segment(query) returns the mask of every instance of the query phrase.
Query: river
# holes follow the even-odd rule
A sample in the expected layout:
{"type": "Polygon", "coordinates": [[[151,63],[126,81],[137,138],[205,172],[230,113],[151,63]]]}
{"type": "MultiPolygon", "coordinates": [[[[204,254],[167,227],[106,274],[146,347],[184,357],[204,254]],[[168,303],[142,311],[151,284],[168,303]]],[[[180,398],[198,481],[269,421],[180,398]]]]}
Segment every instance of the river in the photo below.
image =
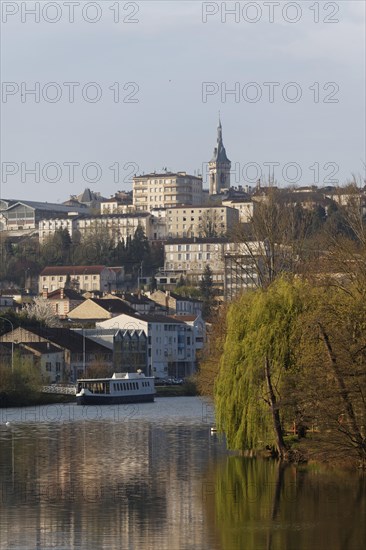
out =
{"type": "Polygon", "coordinates": [[[360,550],[366,541],[366,512],[365,479],[358,474],[327,470],[319,467],[282,467],[275,461],[237,457],[227,452],[223,441],[209,431],[214,419],[212,408],[197,397],[156,398],[156,403],[99,407],[81,407],[71,404],[0,410],[0,550],[51,550],[156,550],[360,550]]]}

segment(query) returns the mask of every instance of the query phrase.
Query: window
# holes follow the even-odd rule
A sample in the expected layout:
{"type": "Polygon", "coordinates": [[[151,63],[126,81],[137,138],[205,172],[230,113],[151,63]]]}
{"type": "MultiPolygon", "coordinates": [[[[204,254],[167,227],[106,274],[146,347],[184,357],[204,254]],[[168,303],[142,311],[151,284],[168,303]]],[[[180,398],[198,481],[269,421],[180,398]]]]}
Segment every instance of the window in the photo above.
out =
{"type": "Polygon", "coordinates": [[[51,372],[52,370],[52,366],[51,362],[46,362],[46,371],[51,372]]]}

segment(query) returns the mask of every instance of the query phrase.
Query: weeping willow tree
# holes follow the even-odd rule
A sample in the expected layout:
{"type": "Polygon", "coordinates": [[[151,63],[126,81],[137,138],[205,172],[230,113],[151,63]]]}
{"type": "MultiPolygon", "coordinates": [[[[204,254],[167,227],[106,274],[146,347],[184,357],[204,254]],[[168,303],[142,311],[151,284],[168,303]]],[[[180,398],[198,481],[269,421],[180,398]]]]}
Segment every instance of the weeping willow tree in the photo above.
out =
{"type": "Polygon", "coordinates": [[[293,359],[291,344],[292,327],[302,308],[302,296],[304,284],[294,280],[281,278],[272,283],[268,288],[246,293],[229,308],[227,320],[227,335],[223,353],[221,357],[219,374],[215,386],[215,400],[218,430],[225,433],[229,448],[239,450],[262,448],[268,445],[275,447],[279,457],[284,457],[286,450],[282,420],[283,396],[281,392],[286,376],[291,374],[293,359]]]}

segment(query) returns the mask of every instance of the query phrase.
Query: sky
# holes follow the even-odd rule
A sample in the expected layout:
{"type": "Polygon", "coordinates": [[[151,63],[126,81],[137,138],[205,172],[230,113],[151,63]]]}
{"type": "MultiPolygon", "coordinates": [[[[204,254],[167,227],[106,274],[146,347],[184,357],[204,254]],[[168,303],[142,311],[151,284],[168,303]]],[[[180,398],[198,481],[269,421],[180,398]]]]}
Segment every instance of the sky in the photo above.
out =
{"type": "Polygon", "coordinates": [[[97,2],[70,1],[8,2],[1,0],[1,197],[56,202],[62,202],[88,187],[108,197],[117,191],[132,189],[132,176],[165,169],[203,175],[204,187],[208,187],[207,166],[215,147],[219,114],[222,122],[224,144],[232,166],[231,185],[254,185],[259,176],[264,183],[270,173],[279,185],[343,185],[354,174],[365,177],[365,5],[364,1],[234,2],[163,1],[122,2],[105,0],[97,2]]]}

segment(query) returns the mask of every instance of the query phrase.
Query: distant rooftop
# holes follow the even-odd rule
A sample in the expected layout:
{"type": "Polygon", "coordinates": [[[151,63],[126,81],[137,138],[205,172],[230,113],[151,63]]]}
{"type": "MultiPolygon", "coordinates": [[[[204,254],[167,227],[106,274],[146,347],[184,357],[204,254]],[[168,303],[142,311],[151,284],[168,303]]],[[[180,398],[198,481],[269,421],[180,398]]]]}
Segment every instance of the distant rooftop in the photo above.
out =
{"type": "Polygon", "coordinates": [[[85,207],[81,205],[79,206],[66,206],[62,204],[56,203],[41,202],[35,201],[21,200],[16,201],[11,201],[12,203],[7,210],[7,211],[13,208],[19,204],[25,205],[36,210],[53,211],[65,212],[80,211],[84,211],[85,207]]]}
{"type": "Polygon", "coordinates": [[[148,174],[138,175],[134,176],[134,179],[160,178],[179,177],[184,177],[193,178],[201,181],[202,180],[202,176],[200,176],[190,175],[185,172],[167,172],[157,173],[153,172],[148,174]]]}

